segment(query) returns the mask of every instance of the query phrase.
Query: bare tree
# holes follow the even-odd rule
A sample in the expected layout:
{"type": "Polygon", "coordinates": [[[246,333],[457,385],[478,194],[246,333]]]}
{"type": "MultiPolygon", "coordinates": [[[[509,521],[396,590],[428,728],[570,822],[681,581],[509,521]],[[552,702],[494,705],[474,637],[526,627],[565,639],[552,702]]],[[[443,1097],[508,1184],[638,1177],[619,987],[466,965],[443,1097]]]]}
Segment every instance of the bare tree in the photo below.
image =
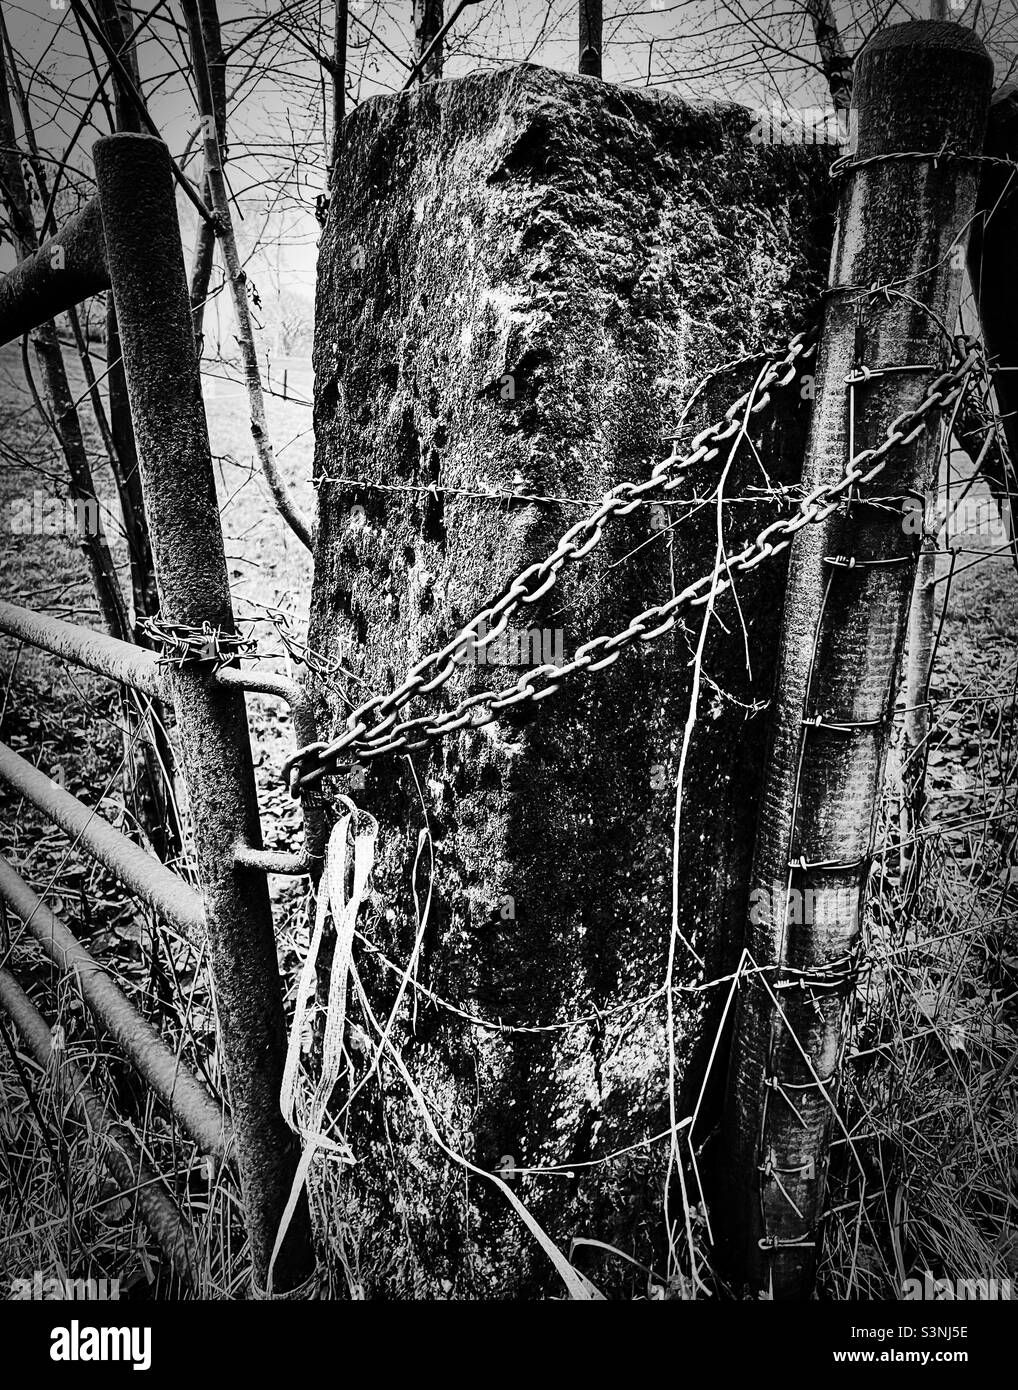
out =
{"type": "Polygon", "coordinates": [[[579,73],[599,77],[602,73],[603,24],[601,0],[578,0],[579,26],[579,73]]]}
{"type": "MultiPolygon", "coordinates": [[[[216,219],[216,233],[222,249],[235,318],[249,404],[251,433],[262,470],[280,515],[306,548],[314,549],[310,524],[301,514],[277,466],[266,417],[247,289],[248,276],[241,263],[234,234],[228,193],[220,151],[215,97],[197,0],[181,0],[187,24],[194,75],[197,88],[206,164],[205,177],[216,219]]],[[[213,0],[206,0],[210,7],[214,8],[213,0]]]]}
{"type": "Polygon", "coordinates": [[[442,30],[444,17],[443,0],[413,0],[412,13],[414,48],[418,60],[424,59],[421,74],[424,81],[441,79],[443,73],[443,51],[441,42],[435,42],[442,30]]]}

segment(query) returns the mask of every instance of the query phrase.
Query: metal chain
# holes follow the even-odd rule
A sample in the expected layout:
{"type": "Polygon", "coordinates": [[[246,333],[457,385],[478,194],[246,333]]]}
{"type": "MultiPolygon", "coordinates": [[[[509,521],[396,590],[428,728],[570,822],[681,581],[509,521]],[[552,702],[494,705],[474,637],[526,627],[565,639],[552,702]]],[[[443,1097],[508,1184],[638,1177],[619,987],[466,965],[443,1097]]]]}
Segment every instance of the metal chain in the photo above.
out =
{"type": "Polygon", "coordinates": [[[313,743],[292,754],[283,771],[293,790],[311,785],[333,769],[400,751],[415,751],[465,726],[479,728],[495,720],[502,710],[527,702],[535,704],[556,692],[568,677],[579,671],[599,671],[612,664],[626,647],[638,641],[649,642],[673,628],[680,614],[732,586],[734,572],[745,573],[788,547],[798,529],[822,521],[838,509],[845,493],[877,476],[891,450],[913,442],[923,430],[930,411],[946,409],[959,395],[980,354],[966,341],[959,352],[959,365],[935,378],[920,405],[896,417],[877,446],[857,453],[839,480],[817,487],[801,500],[796,513],[768,524],[734,556],[725,556],[714,568],[665,602],[645,610],[618,634],[596,637],[579,647],[567,665],[544,664],[526,673],[511,687],[474,693],[446,712],[397,721],[398,712],[416,695],[434,692],[451,677],[458,657],[499,637],[520,602],[531,604],[547,592],[566,563],[587,556],[600,539],[607,518],[630,513],[655,486],[670,491],[680,485],[683,471],[715,457],[721,444],[739,433],[747,405],[752,413],[768,404],[770,388],[787,384],[796,374],[798,361],[816,350],[797,334],[782,357],[765,369],[756,383],[759,398],[750,404],[754,391],[747,392],[727,410],[724,420],[697,434],[686,456],[663,459],[643,483],[623,483],[607,494],[598,510],[568,530],[553,553],[521,573],[497,602],[482,611],[448,644],[416,665],[401,686],[388,695],[369,700],[348,716],[346,732],[332,743],[313,743]],[[479,625],[494,620],[494,626],[478,641],[479,625]],[[428,681],[424,674],[435,665],[440,670],[428,681]],[[379,716],[372,727],[367,716],[379,716]]]}
{"type": "Polygon", "coordinates": [[[343,751],[360,739],[371,745],[395,726],[397,714],[416,695],[433,693],[449,679],[455,670],[457,657],[486,646],[501,635],[521,603],[532,604],[552,587],[564,565],[587,556],[601,539],[605,522],[613,515],[625,515],[649,499],[647,495],[659,488],[670,492],[680,485],[683,473],[716,457],[722,444],[739,433],[745,413],[757,414],[770,403],[770,391],[789,385],[801,365],[817,351],[815,341],[800,333],[791,339],[784,353],[765,367],[751,388],[730,405],[723,418],[696,434],[685,455],[677,455],[675,446],[644,481],[617,484],[594,511],[568,529],[552,553],[527,568],[513,580],[499,599],[481,611],[446,646],[418,662],[401,686],[387,695],[374,697],[354,710],[347,720],[347,732],[333,743],[317,743],[297,750],[285,764],[284,777],[295,791],[292,769],[301,767],[300,784],[307,785],[307,776],[317,780],[343,751]],[[429,681],[426,673],[440,664],[439,672],[429,681]],[[305,763],[315,760],[312,773],[304,772],[305,763]],[[377,720],[369,732],[368,715],[377,720]],[[483,640],[479,636],[482,625],[485,629],[483,640]]]}
{"type": "Polygon", "coordinates": [[[605,523],[613,515],[625,515],[649,499],[647,495],[659,488],[670,492],[679,486],[685,472],[716,457],[722,444],[739,433],[745,413],[757,414],[770,403],[770,391],[789,385],[799,369],[816,351],[816,341],[800,333],[791,339],[784,353],[765,367],[752,387],[729,406],[723,417],[696,434],[686,454],[678,456],[674,442],[670,454],[656,465],[645,481],[621,483],[605,496],[597,508],[566,531],[553,552],[520,573],[494,603],[483,609],[446,646],[420,660],[400,686],[387,695],[373,697],[353,711],[347,720],[347,732],[333,743],[318,742],[297,750],[286,762],[283,775],[296,795],[297,781],[292,772],[300,768],[299,784],[306,785],[308,775],[317,780],[343,751],[360,739],[369,745],[394,728],[399,711],[416,695],[433,693],[449,680],[455,669],[457,657],[486,646],[501,635],[521,603],[532,604],[552,587],[564,565],[587,556],[601,540],[605,523]],[[426,675],[436,665],[441,667],[430,681],[426,675]],[[305,772],[305,764],[314,760],[313,772],[305,772]],[[369,730],[368,715],[376,721],[369,730]],[[484,626],[483,640],[478,636],[484,626]]]}

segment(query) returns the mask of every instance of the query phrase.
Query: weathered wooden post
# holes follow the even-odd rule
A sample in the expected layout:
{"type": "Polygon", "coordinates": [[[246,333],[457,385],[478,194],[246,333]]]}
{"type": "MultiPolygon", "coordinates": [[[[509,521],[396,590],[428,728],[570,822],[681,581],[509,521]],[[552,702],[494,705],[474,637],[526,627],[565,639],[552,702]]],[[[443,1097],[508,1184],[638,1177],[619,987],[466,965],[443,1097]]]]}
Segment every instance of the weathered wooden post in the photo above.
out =
{"type": "MultiPolygon", "coordinates": [[[[168,153],[162,142],[146,135],[118,134],[96,142],[94,156],[110,274],[119,325],[161,602],[160,619],[200,633],[204,624],[228,637],[235,629],[168,153]]],[[[265,1288],[270,1256],[296,1167],[295,1141],[283,1122],[278,1101],[284,1054],[284,1022],[271,909],[264,873],[237,865],[238,845],[262,845],[243,692],[216,683],[210,662],[170,665],[170,680],[197,843],[215,998],[256,1285],[265,1288]]],[[[275,1292],[299,1286],[313,1268],[306,1203],[300,1202],[273,1270],[275,1292]]]]}
{"type": "MultiPolygon", "coordinates": [[[[846,1006],[859,962],[860,924],[897,676],[916,565],[916,539],[902,523],[901,505],[869,504],[866,497],[923,497],[931,483],[941,425],[934,409],[917,438],[890,453],[883,472],[824,523],[804,527],[793,544],[773,713],[772,746],[761,795],[747,948],[762,972],[742,981],[724,1122],[724,1198],[718,1211],[728,1268],[736,1282],[777,1298],[807,1296],[812,1285],[826,1187],[828,1148],[839,1089],[846,1006]]],[[[858,147],[844,172],[817,384],[816,410],[804,474],[806,492],[844,476],[849,457],[878,444],[895,418],[919,402],[945,362],[961,289],[951,249],[963,241],[973,212],[993,65],[975,34],[954,24],[916,22],[891,28],[876,37],[857,62],[853,97],[858,116],[858,147]]]]}

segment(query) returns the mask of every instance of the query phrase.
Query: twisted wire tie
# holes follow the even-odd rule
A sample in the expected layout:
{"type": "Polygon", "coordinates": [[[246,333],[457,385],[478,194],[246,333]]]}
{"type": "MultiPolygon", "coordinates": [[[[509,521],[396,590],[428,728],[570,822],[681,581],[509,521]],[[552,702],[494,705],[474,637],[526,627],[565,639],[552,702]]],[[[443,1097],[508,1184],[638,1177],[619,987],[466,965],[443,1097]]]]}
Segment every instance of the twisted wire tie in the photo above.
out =
{"type": "Polygon", "coordinates": [[[869,156],[862,159],[856,159],[850,154],[833,161],[828,171],[830,179],[837,179],[849,172],[875,164],[907,160],[930,161],[935,168],[939,162],[972,163],[1018,168],[1018,161],[1006,158],[957,152],[943,147],[938,151],[902,151],[869,156]]]}
{"type": "Polygon", "coordinates": [[[786,867],[790,869],[796,869],[806,872],[817,870],[850,872],[864,867],[869,861],[870,855],[862,856],[854,861],[807,861],[803,854],[796,858],[791,859],[786,867]]]}

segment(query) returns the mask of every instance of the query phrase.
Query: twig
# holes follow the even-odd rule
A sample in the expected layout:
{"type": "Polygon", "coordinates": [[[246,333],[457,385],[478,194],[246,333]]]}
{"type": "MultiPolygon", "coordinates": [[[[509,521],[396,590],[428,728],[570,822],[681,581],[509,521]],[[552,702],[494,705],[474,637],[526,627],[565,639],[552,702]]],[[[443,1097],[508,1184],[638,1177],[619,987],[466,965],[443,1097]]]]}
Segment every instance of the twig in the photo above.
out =
{"type": "Polygon", "coordinates": [[[229,200],[220,152],[213,94],[200,17],[196,0],[183,0],[182,6],[185,17],[197,90],[206,162],[206,178],[217,222],[216,232],[220,242],[236,320],[237,341],[240,348],[249,402],[251,434],[262,471],[280,515],[308,550],[313,550],[312,528],[300,511],[278,469],[268,431],[253,331],[247,297],[247,277],[239,256],[230,213],[229,200]]]}

